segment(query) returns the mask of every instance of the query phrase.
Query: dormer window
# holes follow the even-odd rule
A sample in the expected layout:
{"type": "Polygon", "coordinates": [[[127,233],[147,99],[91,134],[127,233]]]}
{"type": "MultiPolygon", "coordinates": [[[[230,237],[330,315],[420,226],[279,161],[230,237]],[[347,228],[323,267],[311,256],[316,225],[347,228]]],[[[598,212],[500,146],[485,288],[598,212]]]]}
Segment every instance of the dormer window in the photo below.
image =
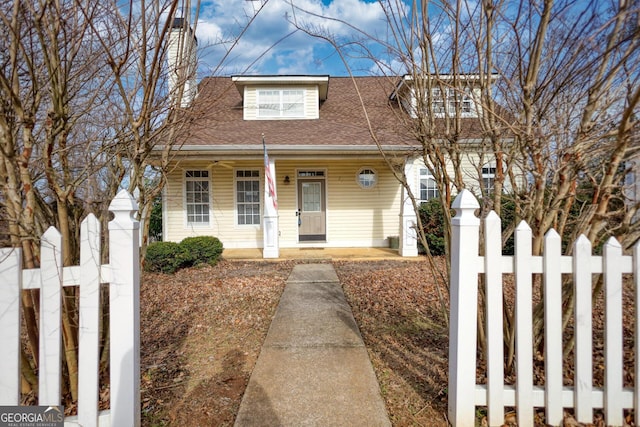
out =
{"type": "MultiPolygon", "coordinates": [[[[426,93],[418,91],[414,86],[413,76],[407,75],[401,80],[390,98],[397,101],[414,118],[420,115],[432,114],[435,118],[453,117],[457,115],[462,118],[477,118],[482,114],[481,105],[477,104],[480,98],[480,76],[470,74],[455,76],[458,81],[454,81],[454,76],[448,75],[430,76],[425,78],[435,78],[430,87],[431,97],[426,93]]],[[[497,75],[490,76],[491,81],[497,79],[497,75]]],[[[426,91],[428,85],[424,84],[422,88],[426,91]]]]}
{"type": "Polygon", "coordinates": [[[320,118],[320,105],[327,99],[329,82],[329,76],[233,76],[233,81],[242,98],[243,120],[314,120],[320,118]]]}
{"type": "Polygon", "coordinates": [[[470,87],[465,87],[465,88],[458,90],[451,88],[444,89],[444,91],[439,88],[432,88],[432,106],[431,110],[436,117],[442,117],[446,114],[450,116],[454,116],[459,113],[463,117],[477,117],[476,111],[473,99],[472,91],[470,87]]]}
{"type": "Polygon", "coordinates": [[[259,89],[257,92],[257,103],[258,107],[257,116],[261,118],[273,118],[288,117],[292,118],[299,117],[304,117],[305,113],[304,105],[305,91],[301,89],[259,89]]]}

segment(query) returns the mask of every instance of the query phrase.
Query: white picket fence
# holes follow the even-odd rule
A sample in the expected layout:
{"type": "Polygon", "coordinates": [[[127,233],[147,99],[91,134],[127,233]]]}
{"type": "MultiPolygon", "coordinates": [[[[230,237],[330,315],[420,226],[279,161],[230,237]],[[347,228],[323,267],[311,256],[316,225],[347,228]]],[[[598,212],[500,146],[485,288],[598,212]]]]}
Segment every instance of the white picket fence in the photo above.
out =
{"type": "Polygon", "coordinates": [[[133,218],[137,208],[135,200],[125,191],[120,191],[109,207],[115,218],[109,222],[109,264],[101,265],[100,223],[95,216],[89,215],[81,224],[81,250],[79,266],[63,267],[61,254],[62,242],[60,233],[51,226],[41,238],[41,267],[37,269],[22,269],[21,250],[16,248],[0,249],[0,355],[0,405],[18,405],[20,401],[21,374],[20,367],[21,290],[40,289],[38,382],[39,380],[39,405],[61,405],[61,306],[63,286],[79,286],[79,365],[78,416],[65,418],[65,425],[98,426],[140,426],[140,378],[139,297],[140,276],[139,259],[139,223],[133,218]],[[98,411],[99,389],[99,357],[100,287],[104,282],[109,284],[110,370],[110,410],[98,411]]]}
{"type": "Polygon", "coordinates": [[[518,427],[533,426],[534,408],[545,408],[546,423],[557,427],[562,422],[564,408],[573,408],[577,421],[592,423],[594,409],[602,408],[607,426],[622,426],[624,409],[635,409],[635,414],[640,414],[640,364],[636,356],[640,353],[640,311],[636,308],[640,297],[640,243],[635,246],[633,256],[623,255],[621,246],[613,237],[605,244],[602,257],[593,255],[590,241],[584,235],[575,242],[572,256],[561,256],[561,238],[553,229],[545,235],[543,256],[532,256],[532,234],[529,226],[523,222],[515,230],[515,256],[502,256],[500,219],[493,211],[484,219],[485,255],[479,256],[480,221],[474,213],[479,207],[477,199],[465,189],[455,198],[452,237],[449,372],[449,421],[456,427],[474,427],[477,406],[487,407],[488,426],[501,426],[504,422],[505,407],[516,407],[518,427]],[[604,273],[605,313],[605,371],[603,388],[593,387],[592,274],[604,273]],[[635,383],[633,389],[623,387],[623,360],[622,275],[626,273],[633,273],[635,306],[635,383]],[[563,387],[562,296],[562,274],[573,274],[575,301],[575,374],[573,387],[563,387]],[[516,386],[505,386],[503,343],[503,273],[515,276],[516,336],[516,386]],[[545,311],[544,316],[545,332],[544,341],[545,387],[533,386],[532,275],[540,272],[543,278],[545,311]],[[487,384],[476,384],[478,286],[480,274],[485,275],[486,291],[487,384]]]}

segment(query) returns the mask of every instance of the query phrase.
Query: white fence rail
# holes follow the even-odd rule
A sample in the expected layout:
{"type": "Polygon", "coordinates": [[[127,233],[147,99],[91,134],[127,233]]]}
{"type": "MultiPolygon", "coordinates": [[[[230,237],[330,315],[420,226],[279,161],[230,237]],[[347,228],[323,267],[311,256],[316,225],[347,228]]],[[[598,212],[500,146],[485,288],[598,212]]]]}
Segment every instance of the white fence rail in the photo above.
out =
{"type": "Polygon", "coordinates": [[[622,254],[621,246],[613,237],[604,245],[602,257],[593,255],[590,241],[583,236],[574,243],[572,256],[561,256],[561,237],[553,230],[546,233],[543,256],[532,256],[531,228],[523,221],[515,230],[515,256],[502,256],[500,218],[492,211],[484,221],[485,255],[479,256],[480,221],[473,213],[480,207],[471,192],[463,190],[452,204],[457,213],[453,220],[451,259],[451,298],[449,366],[449,421],[455,427],[474,427],[477,406],[487,407],[488,426],[501,426],[504,422],[505,407],[516,407],[518,427],[532,426],[534,422],[534,408],[544,407],[546,424],[560,426],[565,408],[572,408],[578,421],[588,423],[593,422],[593,410],[602,408],[607,426],[624,426],[623,410],[632,409],[640,415],[640,364],[637,357],[640,352],[640,310],[640,243],[635,246],[632,256],[622,254]],[[516,366],[516,386],[506,386],[504,377],[503,315],[503,274],[513,274],[515,278],[516,366]],[[605,315],[604,358],[605,364],[604,385],[601,389],[593,386],[592,274],[604,275],[605,315]],[[563,386],[562,295],[562,274],[572,275],[574,284],[575,370],[572,387],[563,386]],[[622,274],[633,273],[635,315],[634,350],[636,356],[633,388],[623,388],[623,319],[622,274]],[[544,290],[544,340],[545,386],[533,386],[532,274],[542,274],[544,290]],[[478,286],[480,274],[485,275],[486,311],[487,367],[486,384],[476,384],[478,286]]]}
{"type": "Polygon", "coordinates": [[[41,268],[28,270],[22,269],[21,250],[16,248],[0,249],[0,364],[2,371],[0,378],[0,405],[18,405],[20,401],[21,372],[20,367],[20,333],[21,291],[27,289],[40,289],[38,383],[40,405],[61,405],[61,372],[62,350],[61,307],[63,286],[77,286],[79,290],[79,309],[78,416],[65,419],[65,425],[100,426],[140,426],[139,297],[140,276],[139,261],[139,223],[133,218],[137,208],[135,200],[122,190],[111,203],[110,210],[115,216],[109,223],[109,264],[101,265],[100,225],[95,216],[90,215],[82,222],[80,265],[69,267],[62,266],[62,241],[60,233],[51,226],[41,238],[41,268]],[[99,388],[100,286],[103,282],[109,284],[110,388],[110,410],[98,412],[99,388]]]}

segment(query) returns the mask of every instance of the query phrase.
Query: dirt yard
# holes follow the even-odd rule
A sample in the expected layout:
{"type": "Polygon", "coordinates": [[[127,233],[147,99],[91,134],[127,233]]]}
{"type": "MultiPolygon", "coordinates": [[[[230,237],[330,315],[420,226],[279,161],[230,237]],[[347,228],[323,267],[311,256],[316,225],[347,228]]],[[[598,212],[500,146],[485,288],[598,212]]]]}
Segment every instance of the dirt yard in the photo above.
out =
{"type": "MultiPolygon", "coordinates": [[[[229,426],[233,424],[243,393],[265,337],[281,293],[294,262],[239,262],[223,261],[215,267],[194,268],[181,271],[174,275],[144,274],[141,291],[142,395],[142,420],[144,426],[229,426]]],[[[334,266],[341,280],[368,349],[394,426],[445,426],[446,400],[447,334],[437,297],[426,264],[422,262],[386,261],[382,262],[335,262],[334,266]]]]}
{"type": "MultiPolygon", "coordinates": [[[[215,267],[190,268],[173,275],[143,274],[141,307],[142,379],[143,426],[231,426],[285,284],[294,262],[255,262],[223,261],[215,267]]],[[[333,263],[369,352],[393,426],[446,427],[448,331],[442,310],[448,310],[439,297],[448,293],[437,285],[425,261],[341,261],[333,263]]],[[[632,386],[635,356],[633,334],[635,307],[631,282],[624,288],[624,386],[632,386]]],[[[604,368],[603,349],[603,303],[601,294],[593,300],[598,315],[594,316],[594,386],[602,386],[604,368]]],[[[538,355],[533,369],[537,385],[544,383],[544,358],[538,355]]],[[[565,361],[565,384],[572,385],[572,354],[565,361]]],[[[536,426],[544,426],[544,411],[537,411],[536,426]]],[[[505,285],[505,298],[512,303],[514,291],[505,285]]],[[[604,425],[599,410],[594,416],[594,426],[604,425]]],[[[481,361],[477,364],[479,376],[483,377],[484,367],[481,361]]],[[[579,425],[568,416],[564,425],[579,425]]],[[[634,425],[632,414],[628,414],[628,425],[634,425]]]]}

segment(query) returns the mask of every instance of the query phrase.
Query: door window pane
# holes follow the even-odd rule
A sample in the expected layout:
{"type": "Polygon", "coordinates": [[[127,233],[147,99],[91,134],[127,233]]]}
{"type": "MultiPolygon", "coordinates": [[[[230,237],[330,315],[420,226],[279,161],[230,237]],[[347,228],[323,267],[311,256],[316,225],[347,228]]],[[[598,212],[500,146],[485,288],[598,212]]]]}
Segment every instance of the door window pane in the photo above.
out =
{"type": "Polygon", "coordinates": [[[302,183],[302,187],[303,209],[304,212],[321,212],[321,183],[315,182],[311,183],[302,183]]]}

